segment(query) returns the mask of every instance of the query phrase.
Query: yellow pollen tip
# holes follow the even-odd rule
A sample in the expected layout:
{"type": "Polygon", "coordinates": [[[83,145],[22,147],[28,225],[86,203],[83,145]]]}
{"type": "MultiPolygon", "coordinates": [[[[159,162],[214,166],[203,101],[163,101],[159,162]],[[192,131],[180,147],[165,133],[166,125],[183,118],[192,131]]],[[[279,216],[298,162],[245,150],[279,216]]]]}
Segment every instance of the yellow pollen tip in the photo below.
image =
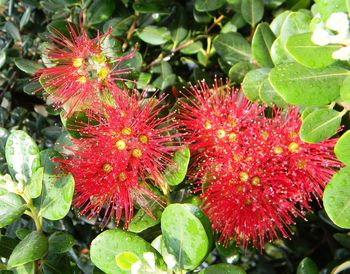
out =
{"type": "Polygon", "coordinates": [[[148,137],[145,135],[140,135],[138,138],[139,142],[145,144],[149,143],[148,142],[148,137]]]}
{"type": "Polygon", "coordinates": [[[229,141],[233,141],[237,140],[237,134],[233,132],[232,132],[228,134],[228,139],[229,141]]]}
{"type": "Polygon", "coordinates": [[[295,142],[291,142],[288,146],[288,150],[291,152],[296,153],[299,151],[299,145],[295,142]]]}
{"type": "Polygon", "coordinates": [[[265,140],[269,137],[269,133],[266,131],[265,130],[262,134],[262,136],[265,140]]]}
{"type": "Polygon", "coordinates": [[[207,129],[211,129],[212,127],[212,126],[207,120],[204,125],[204,128],[207,129]]]}
{"type": "Polygon", "coordinates": [[[220,138],[220,139],[225,137],[226,135],[226,134],[225,130],[221,129],[217,130],[217,137],[220,138]]]}
{"type": "Polygon", "coordinates": [[[79,78],[78,76],[78,81],[83,84],[87,82],[87,78],[84,76],[80,76],[79,78]]]}
{"type": "Polygon", "coordinates": [[[297,165],[299,169],[303,169],[306,168],[307,163],[306,162],[305,160],[298,160],[297,163],[297,165]]]}
{"type": "Polygon", "coordinates": [[[245,182],[247,182],[249,178],[249,177],[248,173],[244,172],[241,172],[239,173],[240,181],[245,182]]]}
{"type": "Polygon", "coordinates": [[[105,173],[110,173],[113,169],[112,165],[108,163],[104,163],[106,164],[103,164],[102,168],[105,173]]]}
{"type": "Polygon", "coordinates": [[[261,179],[257,176],[254,176],[251,181],[251,184],[254,186],[260,186],[261,179]]]}
{"type": "Polygon", "coordinates": [[[275,146],[273,149],[274,153],[278,155],[282,154],[283,152],[283,148],[279,146],[275,146]]]}
{"type": "Polygon", "coordinates": [[[132,131],[133,130],[129,127],[126,127],[122,129],[121,132],[122,135],[127,136],[131,135],[132,131]]]}
{"type": "Polygon", "coordinates": [[[252,202],[250,202],[252,201],[248,199],[249,200],[246,200],[245,204],[247,205],[245,206],[250,206],[252,202]]]}
{"type": "Polygon", "coordinates": [[[133,157],[137,158],[141,158],[142,154],[142,153],[141,149],[137,148],[133,149],[131,153],[133,157]]]}
{"type": "Polygon", "coordinates": [[[123,140],[118,140],[115,145],[117,148],[117,149],[121,151],[125,149],[126,147],[127,146],[125,141],[123,140]]]}
{"type": "Polygon", "coordinates": [[[100,55],[95,54],[94,56],[93,54],[92,60],[97,63],[100,64],[104,63],[106,61],[106,57],[103,55],[102,54],[100,55]]]}
{"type": "Polygon", "coordinates": [[[125,181],[127,178],[126,174],[123,172],[121,172],[118,176],[118,180],[121,181],[125,181]]]}
{"type": "Polygon", "coordinates": [[[236,120],[232,119],[231,118],[228,122],[228,124],[232,127],[236,126],[237,122],[236,124],[236,120]]]}
{"type": "Polygon", "coordinates": [[[99,78],[99,79],[103,80],[107,78],[109,72],[108,68],[104,67],[102,67],[98,72],[97,74],[99,78]]]}
{"type": "Polygon", "coordinates": [[[289,137],[294,138],[298,137],[298,135],[295,131],[291,131],[290,133],[289,131],[289,137]]]}
{"type": "Polygon", "coordinates": [[[76,68],[80,67],[83,63],[83,59],[81,58],[77,58],[73,60],[73,66],[76,68]]]}

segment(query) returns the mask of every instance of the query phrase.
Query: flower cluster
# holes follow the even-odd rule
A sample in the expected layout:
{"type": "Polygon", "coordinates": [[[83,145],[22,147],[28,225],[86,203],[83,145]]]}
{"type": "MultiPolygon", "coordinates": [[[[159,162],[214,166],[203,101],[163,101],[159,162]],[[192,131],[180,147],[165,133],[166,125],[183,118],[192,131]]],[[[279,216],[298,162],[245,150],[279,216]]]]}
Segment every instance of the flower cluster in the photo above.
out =
{"type": "Polygon", "coordinates": [[[199,83],[200,88],[192,87],[191,93],[193,97],[182,103],[182,113],[180,118],[186,130],[189,131],[188,140],[193,142],[191,149],[196,154],[194,166],[192,169],[193,175],[200,183],[199,190],[203,192],[204,204],[203,208],[213,224],[213,228],[221,234],[220,241],[226,243],[233,237],[237,243],[242,243],[244,247],[251,241],[254,246],[262,248],[265,240],[271,240],[277,238],[278,234],[284,237],[288,237],[290,233],[288,226],[293,223],[293,217],[299,216],[303,217],[306,210],[310,210],[310,203],[312,196],[319,198],[322,194],[322,189],[340,165],[333,154],[332,149],[336,140],[327,140],[319,144],[309,144],[301,141],[298,134],[301,124],[297,109],[289,109],[285,113],[275,110],[272,118],[267,118],[264,114],[264,107],[249,103],[240,92],[232,90],[228,87],[220,88],[216,82],[212,91],[206,83],[199,83]]]}

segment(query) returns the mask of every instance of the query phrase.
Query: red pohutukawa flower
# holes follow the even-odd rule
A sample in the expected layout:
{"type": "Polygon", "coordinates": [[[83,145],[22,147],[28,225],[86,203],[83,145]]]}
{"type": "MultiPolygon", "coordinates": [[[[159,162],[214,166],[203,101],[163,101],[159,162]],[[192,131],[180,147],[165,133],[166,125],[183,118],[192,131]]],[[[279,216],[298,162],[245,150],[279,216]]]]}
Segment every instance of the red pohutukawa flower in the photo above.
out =
{"type": "Polygon", "coordinates": [[[183,103],[183,112],[180,117],[193,139],[193,148],[201,150],[200,155],[195,162],[200,166],[194,170],[201,183],[200,188],[204,202],[203,209],[209,217],[215,230],[220,233],[220,241],[225,244],[232,238],[246,247],[250,241],[255,247],[263,248],[264,240],[273,240],[279,236],[286,237],[290,235],[289,225],[293,224],[293,218],[297,216],[304,217],[305,211],[311,209],[310,202],[313,197],[319,199],[322,194],[323,188],[341,164],[334,158],[333,149],[336,139],[326,140],[318,144],[311,144],[303,142],[299,137],[298,133],[302,124],[296,108],[288,110],[284,113],[276,110],[272,118],[265,118],[263,108],[247,102],[238,91],[231,90],[227,87],[222,90],[215,84],[212,91],[207,85],[202,83],[199,90],[192,88],[192,94],[195,98],[190,99],[190,103],[183,103]]]}
{"type": "Polygon", "coordinates": [[[103,223],[108,222],[113,215],[117,224],[124,214],[124,223],[126,228],[133,215],[133,208],[134,202],[151,215],[148,198],[160,203],[159,198],[151,192],[146,183],[146,179],[161,187],[162,181],[162,172],[171,162],[171,154],[176,149],[178,134],[171,134],[176,124],[168,122],[173,119],[171,113],[167,116],[157,117],[165,106],[161,106],[161,102],[154,97],[147,99],[138,99],[137,95],[130,96],[114,96],[115,106],[105,106],[105,115],[98,118],[98,125],[84,124],[76,128],[82,135],[88,137],[73,140],[73,155],[62,161],[63,168],[74,176],[76,182],[74,203],[76,207],[82,208],[82,213],[88,213],[89,217],[97,216],[104,207],[103,223]]]}
{"type": "Polygon", "coordinates": [[[100,107],[103,100],[108,100],[108,92],[122,92],[115,81],[122,80],[121,75],[127,73],[127,70],[119,68],[122,61],[132,57],[133,53],[121,57],[117,57],[115,52],[110,48],[104,48],[103,43],[111,34],[111,29],[103,35],[98,35],[94,39],[90,39],[84,29],[77,30],[69,23],[67,29],[71,37],[67,37],[57,30],[53,30],[54,36],[49,38],[51,42],[46,50],[46,57],[55,65],[36,71],[37,76],[44,87],[46,92],[50,95],[56,107],[64,107],[68,115],[76,110],[85,109],[95,109],[100,107]]]}

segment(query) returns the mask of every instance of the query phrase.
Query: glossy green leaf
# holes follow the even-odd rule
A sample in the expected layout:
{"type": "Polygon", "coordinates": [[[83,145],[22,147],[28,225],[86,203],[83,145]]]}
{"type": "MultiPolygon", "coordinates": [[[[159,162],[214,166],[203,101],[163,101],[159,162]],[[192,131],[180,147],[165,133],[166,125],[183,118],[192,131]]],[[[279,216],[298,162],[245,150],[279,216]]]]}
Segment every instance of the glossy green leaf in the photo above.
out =
{"type": "Polygon", "coordinates": [[[252,53],[253,57],[259,65],[263,66],[264,67],[273,67],[274,65],[271,58],[270,54],[270,50],[273,42],[276,38],[274,34],[267,23],[260,23],[257,27],[252,40],[252,53]]]}
{"type": "Polygon", "coordinates": [[[326,21],[332,13],[339,12],[347,12],[346,0],[331,0],[333,1],[325,0],[315,0],[319,13],[320,13],[323,20],[324,21],[326,21]]]}
{"type": "Polygon", "coordinates": [[[125,264],[121,264],[120,257],[118,261],[118,256],[125,255],[125,251],[131,253],[144,263],[146,263],[143,254],[147,252],[151,252],[155,255],[156,265],[161,268],[165,267],[163,260],[156,250],[147,242],[140,237],[133,233],[117,229],[105,231],[97,236],[92,242],[91,247],[91,260],[96,266],[108,274],[113,274],[117,273],[124,274],[130,273],[130,270],[123,269],[119,266],[125,267],[125,264]]]}
{"type": "Polygon", "coordinates": [[[111,34],[115,36],[125,36],[133,22],[135,17],[134,15],[130,15],[132,16],[124,17],[116,17],[110,20],[105,23],[103,28],[105,33],[106,32],[107,32],[109,27],[112,27],[112,31],[111,34]]]}
{"type": "Polygon", "coordinates": [[[207,268],[204,269],[199,272],[201,274],[246,274],[246,273],[244,269],[240,267],[228,264],[220,263],[221,264],[212,265],[207,268]]]}
{"type": "Polygon", "coordinates": [[[1,235],[0,236],[0,256],[5,258],[9,258],[12,252],[16,246],[19,242],[17,239],[11,238],[7,236],[1,235]]]}
{"type": "Polygon", "coordinates": [[[169,30],[165,27],[160,27],[154,26],[148,25],[150,26],[147,26],[138,33],[140,39],[149,44],[154,45],[161,45],[167,42],[171,39],[171,35],[169,30]]]}
{"type": "Polygon", "coordinates": [[[241,83],[248,72],[256,68],[257,67],[248,62],[243,61],[235,64],[231,67],[228,74],[229,74],[229,76],[230,82],[241,83]]]}
{"type": "Polygon", "coordinates": [[[117,255],[116,258],[116,264],[123,270],[131,270],[132,265],[138,261],[139,261],[139,259],[135,253],[126,251],[127,252],[122,252],[117,255]]]}
{"type": "Polygon", "coordinates": [[[116,7],[116,2],[113,0],[94,0],[87,10],[87,15],[89,24],[93,24],[92,25],[101,23],[109,19],[113,13],[116,7]]]}
{"type": "Polygon", "coordinates": [[[350,201],[349,197],[350,195],[350,167],[346,166],[335,173],[330,181],[327,185],[324,192],[323,199],[323,203],[326,211],[330,219],[338,226],[342,228],[350,229],[350,201]]]}
{"type": "Polygon", "coordinates": [[[314,261],[307,257],[305,257],[299,264],[297,269],[297,273],[295,274],[318,274],[319,272],[317,266],[314,261]]]}
{"type": "Polygon", "coordinates": [[[311,40],[312,33],[302,33],[289,37],[285,45],[286,49],[291,56],[299,63],[305,66],[312,68],[320,68],[325,67],[335,62],[336,60],[332,58],[332,53],[341,47],[339,46],[341,45],[331,44],[324,46],[319,46],[314,44],[311,40]]]}
{"type": "Polygon", "coordinates": [[[271,85],[268,79],[266,78],[259,87],[259,89],[258,90],[260,99],[267,105],[276,106],[280,108],[281,108],[285,107],[286,103],[285,102],[280,96],[280,95],[276,93],[276,92],[271,85]]]}
{"type": "Polygon", "coordinates": [[[18,239],[23,240],[27,235],[31,233],[32,232],[28,229],[23,227],[17,230],[16,231],[16,235],[18,239]]]}
{"type": "Polygon", "coordinates": [[[342,161],[344,164],[349,165],[350,165],[350,130],[348,130],[340,137],[336,144],[334,148],[334,151],[338,160],[342,161]]]}
{"type": "Polygon", "coordinates": [[[226,34],[221,34],[216,37],[213,42],[213,45],[217,52],[224,60],[230,64],[236,63],[240,61],[250,61],[251,57],[251,51],[250,46],[246,39],[244,39],[242,35],[238,33],[224,33],[226,34]]]}
{"type": "Polygon", "coordinates": [[[243,80],[242,85],[242,89],[245,95],[249,100],[254,101],[258,100],[259,98],[259,91],[261,88],[264,82],[267,78],[270,71],[270,69],[268,68],[260,68],[262,69],[258,69],[252,70],[248,72],[243,80]]]}
{"type": "MultiPolygon", "coordinates": [[[[200,51],[203,47],[203,45],[201,41],[196,41],[195,43],[193,40],[193,42],[189,44],[189,45],[185,47],[180,50],[182,52],[180,53],[187,54],[195,54],[200,51]]],[[[186,44],[186,41],[185,42],[186,44]]]]}
{"type": "Polygon", "coordinates": [[[190,158],[190,151],[188,147],[184,147],[177,151],[176,151],[172,160],[174,162],[173,166],[168,167],[164,173],[166,183],[172,186],[174,186],[180,184],[185,178],[190,158]]]}
{"type": "Polygon", "coordinates": [[[32,260],[32,262],[27,263],[23,265],[17,267],[13,269],[13,273],[16,274],[35,274],[35,264],[32,260]]]}
{"type": "Polygon", "coordinates": [[[16,246],[11,255],[8,262],[8,267],[13,268],[37,260],[43,257],[46,253],[48,249],[48,241],[46,237],[41,232],[34,231],[29,234],[16,246]]]}
{"type": "Polygon", "coordinates": [[[272,44],[270,52],[271,58],[274,64],[276,65],[284,63],[290,62],[293,60],[291,56],[287,53],[284,47],[284,45],[281,39],[281,37],[277,37],[272,44]]]}
{"type": "Polygon", "coordinates": [[[39,149],[35,142],[26,132],[19,130],[13,130],[7,140],[5,149],[6,159],[8,164],[10,173],[14,178],[17,173],[22,176],[25,183],[29,182],[32,175],[40,166],[40,162],[39,149]]]}
{"type": "Polygon", "coordinates": [[[204,12],[216,10],[220,8],[224,5],[226,1],[224,0],[195,0],[195,9],[200,12],[204,12]]]}
{"type": "Polygon", "coordinates": [[[338,98],[340,87],[345,77],[350,74],[348,70],[340,67],[329,67],[321,69],[311,69],[300,65],[296,63],[289,63],[280,65],[272,69],[269,76],[270,83],[285,101],[290,104],[298,104],[307,106],[328,104],[338,98]]]}
{"type": "Polygon", "coordinates": [[[187,20],[184,9],[182,6],[178,5],[177,7],[176,5],[176,11],[175,11],[177,15],[174,19],[172,23],[170,25],[171,38],[174,43],[173,48],[174,50],[177,46],[177,45],[187,37],[189,31],[187,27],[187,20]]]}
{"type": "Polygon", "coordinates": [[[335,233],[334,235],[333,233],[333,238],[339,243],[343,246],[348,249],[350,249],[350,235],[349,235],[346,233],[335,233]]]}
{"type": "Polygon", "coordinates": [[[138,210],[139,211],[135,214],[128,227],[128,231],[132,232],[137,233],[141,232],[160,223],[160,219],[162,214],[162,208],[159,204],[155,203],[151,207],[152,212],[154,216],[151,216],[145,212],[142,208],[138,210]]]}
{"type": "Polygon", "coordinates": [[[44,169],[45,168],[41,167],[35,171],[30,179],[28,184],[25,185],[25,191],[29,197],[34,198],[36,198],[40,196],[42,189],[43,180],[44,174],[44,169]]]}
{"type": "Polygon", "coordinates": [[[292,11],[287,10],[279,14],[274,18],[270,24],[270,27],[273,32],[276,35],[274,36],[279,36],[284,22],[288,16],[291,12],[292,11]]]}
{"type": "Polygon", "coordinates": [[[244,0],[246,1],[241,1],[241,13],[245,21],[247,22],[253,27],[262,19],[264,12],[264,4],[263,0],[244,0]]]}
{"type": "Polygon", "coordinates": [[[39,68],[40,69],[44,67],[42,65],[30,60],[18,58],[14,60],[15,65],[21,70],[25,72],[25,73],[32,74],[36,72],[39,68]]]}
{"type": "Polygon", "coordinates": [[[350,77],[346,77],[340,88],[340,96],[342,101],[348,104],[350,104],[350,77]]]}
{"type": "MultiPolygon", "coordinates": [[[[73,274],[79,271],[76,270],[78,269],[74,269],[71,264],[72,264],[71,260],[66,256],[63,254],[48,254],[42,262],[42,269],[44,274],[73,274]]],[[[97,272],[96,272],[96,274],[102,274],[97,272]]]]}
{"type": "Polygon", "coordinates": [[[72,200],[74,189],[74,179],[71,174],[58,176],[57,171],[57,164],[53,163],[52,159],[61,157],[59,153],[53,150],[45,150],[40,153],[41,157],[42,165],[44,167],[43,192],[41,196],[40,207],[40,215],[47,219],[52,220],[58,220],[63,218],[69,211],[72,200]]]}
{"type": "Polygon", "coordinates": [[[208,219],[199,208],[191,204],[172,204],[166,207],[162,215],[161,222],[161,228],[165,245],[168,252],[176,258],[177,264],[180,268],[191,270],[198,266],[206,257],[211,248],[212,242],[211,227],[208,219]]]}
{"type": "Polygon", "coordinates": [[[339,128],[340,127],[341,119],[344,113],[339,112],[332,109],[321,109],[315,111],[311,113],[303,120],[303,124],[300,130],[300,137],[303,141],[311,143],[317,143],[321,141],[334,135],[339,128]]]}
{"type": "Polygon", "coordinates": [[[48,239],[49,247],[49,252],[52,253],[57,254],[64,253],[68,251],[72,248],[75,243],[75,241],[74,237],[70,234],[65,232],[57,231],[50,235],[48,239]]]}
{"type": "Polygon", "coordinates": [[[24,212],[26,208],[26,207],[23,203],[21,197],[14,193],[6,193],[0,196],[0,228],[5,227],[5,226],[10,224],[17,220],[24,212]]]}
{"type": "Polygon", "coordinates": [[[297,34],[309,32],[309,25],[312,18],[310,12],[306,10],[300,10],[302,11],[293,12],[289,13],[287,17],[285,19],[281,28],[280,36],[283,46],[286,42],[289,37],[297,34]]]}

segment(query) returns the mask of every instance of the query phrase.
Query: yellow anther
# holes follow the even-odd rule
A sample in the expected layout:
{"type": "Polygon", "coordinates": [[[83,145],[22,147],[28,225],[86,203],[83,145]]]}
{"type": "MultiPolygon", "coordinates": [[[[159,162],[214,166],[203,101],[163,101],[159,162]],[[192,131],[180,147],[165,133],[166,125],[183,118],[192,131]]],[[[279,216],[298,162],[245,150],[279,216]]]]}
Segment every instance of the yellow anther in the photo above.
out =
{"type": "Polygon", "coordinates": [[[295,142],[291,142],[288,146],[288,150],[293,153],[297,153],[299,150],[299,145],[295,142]]]}
{"type": "Polygon", "coordinates": [[[297,165],[299,169],[303,169],[306,168],[307,163],[306,162],[305,160],[298,160],[297,163],[297,165]]]}
{"type": "Polygon", "coordinates": [[[112,165],[108,163],[104,163],[106,164],[103,164],[102,168],[105,173],[110,173],[113,169],[112,165]]]}
{"type": "Polygon", "coordinates": [[[260,186],[261,179],[257,176],[254,176],[251,181],[251,184],[254,186],[260,186]]]}
{"type": "Polygon", "coordinates": [[[87,82],[87,78],[84,76],[80,76],[79,78],[78,76],[78,81],[83,84],[87,82]]]}
{"type": "Polygon", "coordinates": [[[244,172],[241,172],[239,173],[240,181],[245,182],[247,182],[249,178],[249,177],[248,173],[244,172]]]}
{"type": "Polygon", "coordinates": [[[107,78],[109,72],[108,68],[104,67],[100,68],[100,69],[97,74],[99,78],[99,79],[103,80],[107,78]]]}
{"type": "Polygon", "coordinates": [[[220,138],[220,139],[225,137],[226,135],[226,134],[225,130],[221,129],[217,130],[217,137],[220,138]]]}
{"type": "Polygon", "coordinates": [[[237,140],[237,134],[233,132],[232,132],[228,134],[228,139],[229,141],[233,141],[237,140]]]}
{"type": "Polygon", "coordinates": [[[236,120],[231,118],[231,119],[228,120],[228,124],[232,127],[236,126],[237,122],[236,124],[236,120]]]}
{"type": "Polygon", "coordinates": [[[273,149],[274,153],[278,155],[282,154],[283,152],[283,148],[279,146],[275,146],[273,149]]]}
{"type": "Polygon", "coordinates": [[[212,124],[211,126],[210,122],[206,121],[204,125],[204,128],[207,129],[211,129],[212,128],[212,124]]]}
{"type": "Polygon", "coordinates": [[[252,200],[247,199],[249,200],[246,200],[245,204],[246,206],[250,206],[252,202],[250,201],[252,200]]]}
{"type": "Polygon", "coordinates": [[[149,141],[147,136],[145,135],[139,135],[138,139],[140,143],[147,144],[148,142],[149,141]]]}
{"type": "Polygon", "coordinates": [[[126,147],[127,146],[125,141],[123,140],[118,140],[115,145],[117,148],[117,149],[121,151],[125,149],[126,147]]]}
{"type": "Polygon", "coordinates": [[[298,137],[298,135],[295,131],[291,131],[290,133],[289,131],[289,136],[290,138],[294,138],[298,137]]]}
{"type": "Polygon", "coordinates": [[[93,55],[92,60],[97,63],[100,64],[104,63],[106,61],[106,57],[105,56],[101,54],[102,55],[93,55]]]}
{"type": "Polygon", "coordinates": [[[73,60],[73,66],[76,68],[80,67],[83,63],[83,59],[81,58],[77,58],[73,60]]]}
{"type": "Polygon", "coordinates": [[[123,172],[121,172],[118,176],[118,180],[121,181],[125,181],[127,178],[126,174],[123,172]]]}
{"type": "Polygon", "coordinates": [[[242,160],[242,156],[238,154],[235,154],[233,157],[233,161],[237,162],[241,160],[242,160]]]}
{"type": "Polygon", "coordinates": [[[122,129],[121,132],[122,135],[127,136],[131,135],[132,131],[133,130],[129,127],[126,127],[122,129]]]}
{"type": "Polygon", "coordinates": [[[267,131],[263,131],[262,133],[262,137],[266,140],[269,136],[269,133],[267,131]]]}
{"type": "Polygon", "coordinates": [[[142,154],[142,150],[138,148],[133,148],[135,149],[132,149],[131,153],[133,157],[137,158],[141,158],[142,154]]]}

